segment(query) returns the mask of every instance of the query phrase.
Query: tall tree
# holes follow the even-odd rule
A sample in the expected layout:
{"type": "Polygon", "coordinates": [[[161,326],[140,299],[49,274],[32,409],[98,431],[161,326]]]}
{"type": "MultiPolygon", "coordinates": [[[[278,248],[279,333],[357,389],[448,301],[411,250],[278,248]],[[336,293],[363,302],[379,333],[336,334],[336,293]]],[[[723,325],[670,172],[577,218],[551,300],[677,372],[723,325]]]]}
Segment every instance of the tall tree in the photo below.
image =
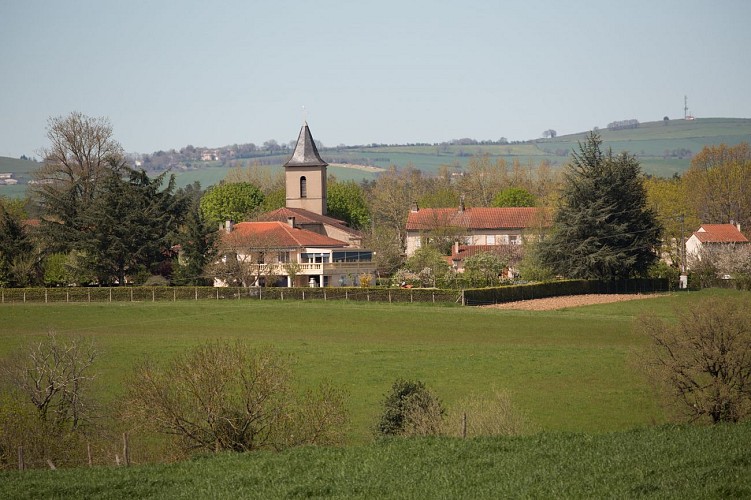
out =
{"type": "Polygon", "coordinates": [[[598,134],[592,132],[572,157],[565,173],[563,191],[550,236],[540,243],[539,251],[542,262],[559,274],[572,278],[595,279],[619,279],[643,275],[651,264],[657,260],[655,250],[660,243],[661,227],[654,212],[647,206],[646,194],[639,164],[635,157],[627,154],[613,155],[612,150],[603,153],[600,146],[602,142],[598,134]]]}
{"type": "Polygon", "coordinates": [[[157,264],[170,258],[169,251],[184,210],[184,200],[174,195],[174,177],[170,177],[166,187],[161,189],[166,173],[151,180],[144,171],[129,170],[125,179],[113,173],[104,180],[101,191],[82,218],[86,228],[78,237],[79,247],[86,255],[92,268],[96,273],[100,283],[111,283],[116,279],[121,285],[125,283],[126,277],[142,271],[155,272],[157,264]]]}
{"type": "Polygon", "coordinates": [[[335,177],[329,176],[327,187],[327,209],[328,215],[345,221],[351,226],[355,228],[360,228],[367,227],[370,222],[370,212],[367,205],[364,191],[361,186],[351,180],[347,181],[337,181],[335,177]]]}
{"type": "Polygon", "coordinates": [[[200,210],[200,186],[193,186],[192,188],[179,190],[177,195],[184,198],[186,205],[183,223],[179,230],[176,240],[180,247],[177,267],[173,276],[173,283],[184,285],[203,285],[210,284],[210,280],[204,275],[204,269],[213,259],[216,255],[216,242],[218,234],[214,223],[207,220],[200,210]]]}
{"type": "Polygon", "coordinates": [[[51,145],[42,151],[45,163],[34,174],[35,182],[31,193],[43,209],[41,230],[49,245],[58,250],[69,250],[75,246],[76,238],[82,228],[81,216],[93,202],[103,179],[113,172],[118,172],[125,166],[122,146],[112,138],[112,128],[107,118],[93,118],[76,111],[67,116],[50,118],[48,122],[47,135],[51,145]]]}
{"type": "Polygon", "coordinates": [[[19,216],[6,209],[5,205],[0,202],[0,286],[25,286],[33,284],[38,270],[36,255],[34,251],[34,246],[19,216]]]}
{"type": "Polygon", "coordinates": [[[210,187],[201,199],[200,204],[201,210],[204,217],[215,224],[215,228],[228,219],[237,222],[248,220],[254,212],[264,202],[264,195],[257,186],[248,182],[238,182],[236,183],[224,183],[210,187]]]}
{"type": "Polygon", "coordinates": [[[707,146],[692,159],[691,167],[684,176],[684,180],[689,199],[703,223],[727,223],[732,220],[747,228],[751,222],[751,148],[748,143],[742,143],[732,147],[722,144],[715,146],[707,146]]]}

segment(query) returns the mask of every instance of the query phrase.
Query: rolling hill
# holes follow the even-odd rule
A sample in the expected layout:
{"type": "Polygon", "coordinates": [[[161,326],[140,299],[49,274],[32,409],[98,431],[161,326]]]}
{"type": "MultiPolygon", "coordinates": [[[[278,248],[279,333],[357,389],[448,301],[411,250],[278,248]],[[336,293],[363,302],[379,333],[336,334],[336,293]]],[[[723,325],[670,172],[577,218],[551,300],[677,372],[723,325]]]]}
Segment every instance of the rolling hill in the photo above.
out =
{"type": "MultiPolygon", "coordinates": [[[[343,180],[353,179],[357,181],[376,178],[379,171],[393,165],[401,168],[410,166],[434,175],[443,166],[456,170],[464,169],[473,155],[488,155],[492,160],[503,159],[509,164],[517,161],[524,166],[529,165],[535,166],[546,160],[555,168],[566,164],[572,151],[588,132],[505,144],[436,145],[380,145],[322,148],[321,154],[331,165],[328,172],[343,180]]],[[[616,152],[625,151],[638,156],[645,173],[668,178],[689,168],[691,156],[699,152],[704,146],[724,143],[730,145],[751,141],[751,119],[725,118],[700,118],[693,120],[676,120],[642,123],[636,128],[617,130],[603,129],[599,131],[606,147],[610,147],[616,152]]],[[[258,157],[223,162],[215,161],[191,162],[189,167],[174,169],[178,186],[184,186],[198,180],[204,188],[223,179],[230,168],[248,166],[257,163],[258,157]]],[[[32,161],[0,157],[0,172],[12,172],[19,183],[13,186],[0,185],[0,195],[19,197],[24,196],[31,173],[40,165],[32,161]]],[[[263,155],[264,168],[277,169],[286,159],[286,154],[263,155]]]]}

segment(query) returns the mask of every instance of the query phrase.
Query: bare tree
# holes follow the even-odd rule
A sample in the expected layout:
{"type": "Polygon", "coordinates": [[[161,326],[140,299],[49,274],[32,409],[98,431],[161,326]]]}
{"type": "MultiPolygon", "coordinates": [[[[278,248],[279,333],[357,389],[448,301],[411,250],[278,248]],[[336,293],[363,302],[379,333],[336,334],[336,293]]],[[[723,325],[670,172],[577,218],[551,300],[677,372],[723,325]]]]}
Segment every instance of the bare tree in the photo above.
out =
{"type": "Polygon", "coordinates": [[[49,241],[62,250],[69,250],[70,243],[75,240],[75,234],[82,226],[81,216],[92,203],[102,182],[113,170],[118,171],[125,165],[122,147],[112,136],[112,128],[107,118],[92,118],[76,111],[65,117],[49,118],[47,136],[50,142],[50,147],[41,151],[45,163],[34,174],[32,193],[44,211],[42,228],[49,241]]]}
{"type": "Polygon", "coordinates": [[[670,324],[655,318],[642,318],[639,325],[654,341],[649,363],[654,377],[678,405],[681,412],[691,420],[707,419],[713,423],[734,422],[748,418],[751,414],[751,301],[748,297],[728,298],[706,299],[679,313],[677,324],[670,324]]]}
{"type": "Polygon", "coordinates": [[[12,387],[18,390],[37,408],[39,419],[76,430],[91,417],[91,407],[86,397],[86,388],[94,377],[91,367],[98,354],[92,342],[77,338],[61,339],[54,332],[50,332],[44,339],[29,344],[4,363],[2,370],[4,377],[12,387]]]}

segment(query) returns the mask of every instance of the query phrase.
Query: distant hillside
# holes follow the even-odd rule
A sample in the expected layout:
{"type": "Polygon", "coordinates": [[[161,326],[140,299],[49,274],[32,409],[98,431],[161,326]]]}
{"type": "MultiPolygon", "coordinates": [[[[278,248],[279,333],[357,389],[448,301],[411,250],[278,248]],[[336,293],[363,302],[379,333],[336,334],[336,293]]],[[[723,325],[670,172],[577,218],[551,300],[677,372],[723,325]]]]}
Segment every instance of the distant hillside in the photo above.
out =
{"type": "Polygon", "coordinates": [[[39,168],[40,163],[34,161],[17,159],[0,156],[0,174],[12,174],[11,179],[19,181],[17,184],[6,184],[7,180],[0,178],[0,196],[13,197],[24,197],[28,183],[32,178],[32,172],[39,168]]]}
{"type": "MultiPolygon", "coordinates": [[[[510,165],[516,160],[523,165],[537,165],[546,160],[554,167],[561,167],[567,163],[571,153],[589,132],[582,132],[577,134],[509,143],[480,144],[470,139],[430,145],[382,145],[321,147],[321,156],[332,165],[328,172],[343,180],[353,179],[357,181],[376,178],[379,170],[394,165],[402,168],[410,166],[434,175],[443,165],[458,171],[465,168],[470,158],[476,155],[488,155],[492,160],[503,159],[510,165]],[[377,167],[368,170],[364,166],[377,167]]],[[[637,127],[619,130],[599,129],[605,145],[617,152],[625,151],[638,156],[644,171],[650,174],[665,177],[688,170],[690,159],[705,146],[723,143],[730,145],[751,141],[751,119],[717,118],[700,118],[689,121],[683,119],[641,123],[637,127]]],[[[176,174],[178,187],[198,181],[205,187],[215,184],[225,177],[230,168],[254,165],[269,169],[278,169],[289,156],[288,145],[277,146],[275,151],[253,146],[251,151],[240,151],[244,157],[234,158],[221,155],[237,146],[215,149],[186,147],[179,151],[159,152],[146,156],[148,160],[144,165],[148,171],[157,173],[166,169],[176,174]],[[208,152],[217,152],[219,157],[206,161],[202,159],[208,152]]],[[[23,197],[30,173],[40,165],[32,161],[0,157],[0,173],[11,171],[19,182],[16,186],[0,186],[0,195],[23,197]]]]}

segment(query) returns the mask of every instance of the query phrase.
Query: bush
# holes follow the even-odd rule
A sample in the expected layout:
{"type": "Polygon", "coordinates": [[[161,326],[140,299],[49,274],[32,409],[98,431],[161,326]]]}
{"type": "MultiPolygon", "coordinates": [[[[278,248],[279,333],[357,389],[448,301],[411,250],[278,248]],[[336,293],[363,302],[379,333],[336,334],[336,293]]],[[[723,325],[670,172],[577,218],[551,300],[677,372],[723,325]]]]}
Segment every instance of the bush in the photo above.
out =
{"type": "Polygon", "coordinates": [[[691,420],[706,420],[712,423],[740,421],[751,416],[751,301],[748,297],[736,298],[706,299],[679,313],[677,325],[652,317],[641,318],[640,327],[652,338],[653,346],[648,364],[653,379],[677,407],[681,415],[691,420]]]}
{"type": "Polygon", "coordinates": [[[383,436],[396,435],[405,436],[428,435],[437,435],[441,433],[442,422],[445,411],[438,397],[428,390],[423,382],[397,379],[392,386],[392,391],[386,397],[383,403],[383,412],[375,434],[383,436]]]}
{"type": "Polygon", "coordinates": [[[161,368],[148,360],[138,367],[127,385],[129,409],[125,416],[157,431],[175,437],[177,449],[185,454],[196,451],[215,452],[224,450],[247,451],[262,449],[278,450],[302,444],[336,444],[343,440],[347,420],[342,391],[325,384],[300,396],[292,390],[290,360],[272,348],[252,349],[239,342],[202,345],[173,359],[166,368],[161,368]]]}
{"type": "Polygon", "coordinates": [[[86,461],[85,444],[95,430],[92,421],[96,407],[88,396],[88,386],[94,376],[91,366],[98,353],[90,342],[79,339],[62,338],[51,333],[41,340],[30,342],[15,353],[0,362],[2,385],[0,393],[0,468],[14,468],[18,466],[17,455],[19,447],[23,448],[24,464],[26,468],[47,467],[49,461],[57,466],[82,465],[86,461]]]}

